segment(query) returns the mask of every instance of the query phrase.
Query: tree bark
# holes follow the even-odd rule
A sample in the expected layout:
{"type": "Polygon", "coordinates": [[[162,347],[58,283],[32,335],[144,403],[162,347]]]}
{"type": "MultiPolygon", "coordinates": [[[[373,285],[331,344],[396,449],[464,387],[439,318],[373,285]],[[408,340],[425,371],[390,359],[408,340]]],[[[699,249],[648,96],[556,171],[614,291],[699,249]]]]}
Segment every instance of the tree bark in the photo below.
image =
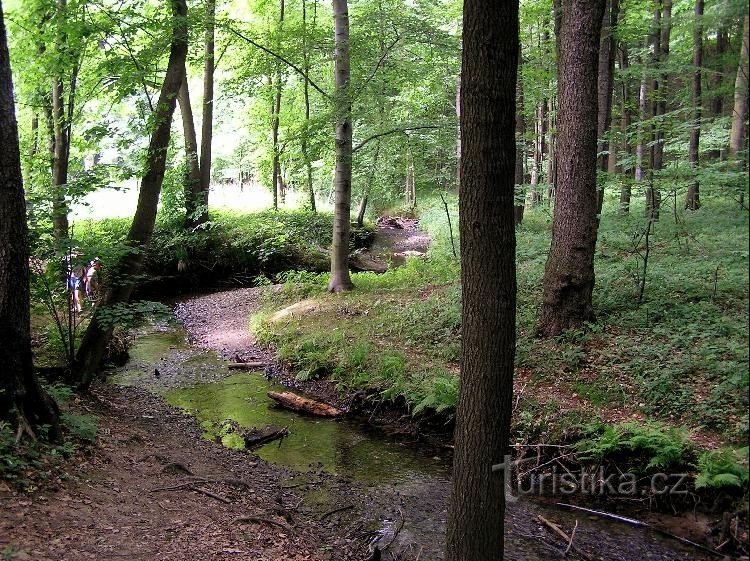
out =
{"type": "Polygon", "coordinates": [[[664,67],[669,55],[670,47],[672,0],[662,0],[660,9],[658,0],[654,15],[654,51],[653,58],[655,65],[661,72],[653,82],[652,90],[653,96],[653,116],[657,118],[653,125],[654,131],[650,154],[649,184],[646,193],[646,217],[655,220],[659,219],[661,200],[661,193],[657,184],[657,175],[663,167],[665,141],[663,127],[658,118],[663,116],[666,112],[667,76],[664,67]]]}
{"type": "Polygon", "coordinates": [[[49,437],[55,439],[59,432],[59,414],[56,404],[41,388],[33,369],[30,326],[30,287],[28,229],[26,219],[26,205],[23,186],[17,123],[15,113],[12,77],[2,5],[0,0],[0,342],[0,418],[14,424],[34,438],[33,426],[50,425],[49,437]]]}
{"type": "MultiPolygon", "coordinates": [[[[309,71],[310,73],[310,57],[308,49],[307,9],[306,4],[306,0],[302,0],[302,46],[304,63],[303,66],[305,74],[303,82],[303,92],[305,111],[305,118],[304,129],[301,141],[301,149],[305,166],[306,180],[310,210],[314,213],[316,212],[316,203],[312,175],[312,164],[308,149],[308,141],[310,122],[309,71]]],[[[314,31],[314,22],[313,20],[313,33],[314,31]]]]}
{"type": "MultiPolygon", "coordinates": [[[[68,212],[69,210],[66,199],[67,190],[69,159],[69,139],[66,134],[66,123],[64,89],[62,75],[55,75],[52,81],[52,118],[54,134],[52,180],[53,195],[52,202],[52,223],[54,240],[59,243],[68,238],[69,234],[68,212]]],[[[67,7],[67,0],[57,0],[57,11],[58,31],[56,43],[57,51],[61,53],[65,42],[65,34],[62,29],[67,7]]]]}
{"type": "MultiPolygon", "coordinates": [[[[273,204],[274,210],[278,210],[279,200],[282,189],[281,184],[282,182],[280,164],[279,134],[280,116],[283,84],[282,81],[281,62],[276,61],[276,73],[274,78],[275,90],[272,108],[272,137],[273,159],[272,165],[273,169],[272,187],[273,191],[273,204]]],[[[278,28],[279,35],[283,29],[284,18],[285,14],[285,0],[280,0],[280,12],[278,28]]],[[[276,50],[280,50],[278,44],[276,50]]]]}
{"type": "Polygon", "coordinates": [[[452,491],[448,513],[446,561],[496,561],[503,558],[504,538],[505,486],[503,476],[492,471],[490,467],[503,463],[507,456],[512,407],[516,300],[514,208],[515,128],[515,103],[518,60],[518,2],[514,0],[495,2],[466,0],[464,4],[463,27],[461,126],[462,141],[460,195],[460,222],[462,301],[462,337],[461,382],[456,419],[452,491]]]}
{"type": "MultiPolygon", "coordinates": [[[[187,11],[186,0],[170,0],[174,18],[169,59],[167,70],[155,111],[154,127],[147,152],[146,169],[142,180],[136,211],[126,241],[130,250],[114,268],[113,276],[117,280],[104,296],[99,307],[100,311],[128,303],[138,277],[142,271],[144,250],[153,234],[160,192],[164,177],[173,115],[179,90],[184,80],[187,49],[187,11]]],[[[77,354],[75,372],[79,386],[86,389],[102,366],[104,354],[112,334],[112,326],[102,322],[100,314],[94,314],[86,330],[77,354]]]]}
{"type": "Polygon", "coordinates": [[[336,121],[335,144],[335,168],[334,187],[335,195],[333,233],[331,253],[331,274],[328,291],[333,292],[349,291],[353,288],[349,270],[349,247],[352,169],[352,134],[350,79],[349,23],[347,0],[333,0],[334,28],[334,57],[335,61],[334,78],[335,89],[334,98],[334,110],[336,121]]]}
{"type": "Polygon", "coordinates": [[[193,228],[207,221],[207,213],[204,204],[203,193],[201,187],[201,173],[198,155],[197,137],[195,127],[187,77],[185,76],[179,90],[178,99],[182,119],[185,148],[185,157],[187,168],[185,178],[184,192],[185,200],[185,227],[193,228]]]}
{"type": "MultiPolygon", "coordinates": [[[[521,77],[520,61],[517,73],[516,102],[515,137],[516,141],[516,153],[514,173],[514,222],[516,226],[522,224],[525,207],[522,200],[524,180],[524,161],[526,156],[525,149],[525,120],[523,110],[523,87],[521,77]]],[[[519,61],[522,59],[519,51],[519,61]]]]}
{"type": "Polygon", "coordinates": [[[702,110],[701,85],[702,75],[701,71],[703,50],[703,29],[702,22],[704,7],[704,0],[695,0],[695,18],[693,38],[693,62],[692,99],[694,110],[693,121],[690,131],[688,154],[690,163],[694,176],[686,194],[685,209],[696,210],[700,207],[699,190],[699,182],[697,178],[697,172],[699,165],[699,147],[702,110]]]}
{"type": "Polygon", "coordinates": [[[200,167],[200,188],[201,198],[200,203],[205,211],[197,217],[196,226],[209,221],[208,205],[210,189],[212,166],[212,154],[214,99],[215,51],[215,15],[216,5],[215,0],[206,0],[206,18],[204,64],[203,89],[203,105],[201,133],[200,167]]]}
{"type": "MultiPolygon", "coordinates": [[[[601,40],[598,65],[598,109],[597,132],[598,141],[597,154],[597,167],[599,171],[604,173],[608,172],[608,142],[604,139],[611,127],[612,102],[614,79],[615,47],[615,31],[619,10],[619,0],[606,0],[606,4],[602,23],[601,40]]],[[[597,213],[600,217],[602,211],[604,195],[604,182],[601,181],[597,191],[597,213]]]]}
{"type": "Polygon", "coordinates": [[[732,122],[730,135],[729,158],[735,158],[742,149],[745,135],[745,123],[748,113],[748,74],[750,73],[749,62],[749,54],[748,50],[750,41],[750,18],[746,15],[744,19],[742,42],[739,63],[735,82],[734,97],[734,106],[732,114],[732,122]]]}
{"type": "Polygon", "coordinates": [[[594,252],[596,243],[597,215],[596,149],[597,141],[597,80],[601,25],[605,4],[604,0],[566,0],[563,4],[558,67],[557,154],[557,179],[552,239],[543,281],[543,300],[537,330],[541,336],[555,336],[568,329],[581,326],[585,322],[594,320],[592,293],[594,285],[594,252]]]}
{"type": "MultiPolygon", "coordinates": [[[[621,146],[627,160],[631,153],[631,147],[628,139],[631,123],[630,92],[630,87],[629,80],[623,75],[622,82],[621,107],[621,129],[622,141],[621,146]]],[[[623,174],[620,192],[619,211],[622,215],[628,213],[630,208],[631,192],[631,172],[632,168],[626,169],[621,164],[620,171],[623,174]]],[[[620,50],[620,67],[623,72],[629,68],[629,64],[627,46],[621,43],[620,50]]]]}

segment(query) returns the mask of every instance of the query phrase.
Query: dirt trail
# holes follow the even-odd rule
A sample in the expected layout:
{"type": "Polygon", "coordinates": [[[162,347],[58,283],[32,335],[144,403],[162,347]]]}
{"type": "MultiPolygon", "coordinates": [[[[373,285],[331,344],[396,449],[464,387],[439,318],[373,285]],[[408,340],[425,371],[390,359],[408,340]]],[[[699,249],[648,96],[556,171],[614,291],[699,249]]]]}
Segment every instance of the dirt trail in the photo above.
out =
{"type": "Polygon", "coordinates": [[[299,488],[284,489],[295,473],[203,439],[193,419],[166,405],[162,399],[140,389],[97,385],[90,400],[79,401],[74,408],[100,416],[100,430],[95,446],[52,471],[53,476],[28,493],[13,492],[0,485],[0,551],[16,554],[11,559],[62,561],[125,559],[149,561],[154,560],[346,560],[355,559],[362,544],[348,543],[331,524],[322,523],[315,512],[301,504],[299,488]]]}

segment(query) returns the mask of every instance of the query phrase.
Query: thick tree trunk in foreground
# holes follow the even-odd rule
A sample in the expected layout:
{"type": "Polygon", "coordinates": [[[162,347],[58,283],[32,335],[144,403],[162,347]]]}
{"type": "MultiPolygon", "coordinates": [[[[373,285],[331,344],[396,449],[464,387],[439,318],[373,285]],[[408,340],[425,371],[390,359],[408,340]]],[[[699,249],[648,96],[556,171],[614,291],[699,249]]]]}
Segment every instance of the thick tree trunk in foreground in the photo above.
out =
{"type": "Polygon", "coordinates": [[[193,228],[205,222],[207,218],[203,201],[203,194],[201,190],[201,173],[198,156],[197,139],[187,77],[185,76],[179,91],[178,98],[183,126],[183,133],[185,144],[185,156],[187,167],[184,189],[185,203],[185,227],[193,228]]]}
{"type": "Polygon", "coordinates": [[[58,410],[53,400],[41,389],[33,369],[31,345],[28,234],[26,218],[26,206],[23,187],[17,126],[15,111],[10,63],[2,6],[0,2],[0,365],[0,419],[13,423],[33,437],[33,426],[51,425],[49,436],[54,439],[58,434],[58,410]]]}
{"type": "Polygon", "coordinates": [[[736,77],[734,93],[734,107],[732,115],[732,123],[730,135],[729,157],[734,158],[738,152],[742,150],[745,134],[745,121],[748,115],[748,74],[750,73],[749,62],[749,54],[748,50],[750,41],[750,18],[746,15],[744,19],[742,43],[738,68],[736,77]]]}
{"type": "Polygon", "coordinates": [[[503,558],[504,539],[505,485],[503,474],[492,472],[492,466],[502,464],[508,451],[513,385],[516,292],[514,211],[515,127],[515,104],[518,61],[518,2],[514,0],[489,1],[466,0],[464,4],[463,29],[461,124],[462,144],[459,205],[462,296],[462,338],[461,383],[456,418],[454,462],[447,531],[447,561],[497,561],[503,558]]]}
{"type": "Polygon", "coordinates": [[[703,48],[702,42],[703,36],[703,29],[702,22],[704,6],[704,0],[695,0],[695,26],[693,36],[693,62],[694,72],[692,84],[692,100],[694,109],[693,122],[690,131],[688,154],[690,164],[694,174],[693,182],[689,185],[685,202],[685,209],[696,210],[700,207],[699,192],[699,183],[697,177],[697,171],[699,164],[700,121],[702,116],[701,79],[701,72],[703,48]]]}
{"type": "Polygon", "coordinates": [[[347,0],[333,0],[335,63],[335,81],[334,108],[336,120],[335,145],[335,166],[334,189],[335,193],[333,234],[331,252],[331,276],[328,288],[329,292],[349,291],[353,288],[349,270],[349,248],[352,170],[352,125],[351,120],[350,77],[349,24],[347,0]]]}
{"type": "Polygon", "coordinates": [[[596,150],[597,140],[597,81],[601,23],[604,9],[604,0],[569,0],[563,2],[563,8],[558,65],[557,160],[557,180],[552,239],[543,282],[543,300],[538,326],[538,333],[543,336],[554,336],[594,319],[592,296],[594,284],[594,256],[597,222],[596,150]]]}
{"type": "MultiPolygon", "coordinates": [[[[185,0],[171,0],[175,26],[173,30],[170,54],[167,70],[155,112],[154,127],[148,148],[145,173],[141,183],[137,207],[126,242],[132,249],[115,267],[114,276],[118,281],[105,295],[98,309],[103,310],[128,303],[143,264],[143,252],[153,233],[159,196],[164,176],[173,115],[179,90],[184,80],[187,49],[187,8],[185,0]]],[[[100,371],[104,354],[112,333],[112,327],[101,322],[98,315],[94,315],[83,337],[76,359],[76,373],[79,386],[87,388],[96,372],[100,371]]]]}
{"type": "MultiPolygon", "coordinates": [[[[598,67],[598,108],[597,131],[598,142],[597,151],[597,167],[600,172],[608,172],[608,143],[604,138],[611,129],[612,102],[614,79],[615,45],[615,29],[619,11],[619,5],[618,0],[606,0],[606,4],[602,23],[601,38],[598,67]]],[[[602,181],[597,190],[597,214],[601,215],[604,196],[604,185],[602,181]]]]}
{"type": "Polygon", "coordinates": [[[201,198],[200,203],[205,210],[196,218],[196,225],[203,224],[209,220],[208,206],[212,167],[212,154],[214,99],[215,49],[215,15],[216,5],[215,0],[206,0],[206,21],[204,55],[203,102],[200,159],[200,188],[201,198]]]}

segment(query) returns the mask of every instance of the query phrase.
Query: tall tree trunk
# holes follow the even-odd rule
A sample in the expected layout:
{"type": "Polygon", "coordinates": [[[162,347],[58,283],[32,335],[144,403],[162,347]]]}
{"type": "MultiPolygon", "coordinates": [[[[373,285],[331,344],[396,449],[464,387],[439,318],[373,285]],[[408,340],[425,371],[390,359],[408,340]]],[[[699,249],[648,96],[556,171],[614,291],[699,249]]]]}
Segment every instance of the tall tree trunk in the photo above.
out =
{"type": "MultiPolygon", "coordinates": [[[[719,117],[723,116],[724,110],[724,96],[721,91],[721,87],[725,72],[723,64],[720,64],[709,76],[708,80],[709,92],[719,92],[712,95],[710,106],[711,108],[711,116],[715,117],[719,117]]],[[[717,32],[715,47],[715,56],[722,63],[723,56],[727,51],[729,44],[726,30],[720,27],[717,32]]]]}
{"type": "MultiPolygon", "coordinates": [[[[601,39],[598,64],[598,111],[597,128],[598,146],[597,167],[600,172],[606,173],[608,169],[608,144],[605,138],[611,127],[612,102],[614,78],[615,48],[615,29],[619,11],[619,0],[606,0],[605,9],[602,24],[601,39]]],[[[604,195],[604,181],[599,184],[597,192],[597,213],[600,217],[602,211],[604,195]]]]}
{"type": "MultiPolygon", "coordinates": [[[[625,160],[628,161],[631,153],[631,148],[629,140],[629,135],[631,123],[630,86],[628,78],[624,74],[622,78],[621,109],[621,146],[622,150],[626,156],[625,160]]],[[[619,212],[623,214],[628,213],[630,208],[631,192],[631,173],[632,167],[627,170],[623,165],[619,166],[622,176],[622,183],[620,191],[619,212]]],[[[620,44],[620,67],[623,72],[629,68],[628,52],[626,44],[620,44]]]]}
{"type": "MultiPolygon", "coordinates": [[[[523,110],[523,88],[521,74],[520,61],[519,64],[516,91],[516,114],[515,127],[516,153],[514,173],[514,180],[515,184],[514,191],[514,220],[516,227],[522,223],[525,207],[521,199],[524,181],[524,161],[526,156],[525,149],[525,120],[523,110]]],[[[522,59],[519,51],[519,61],[522,59]]]]}
{"type": "MultiPolygon", "coordinates": [[[[281,63],[276,60],[276,73],[274,78],[275,88],[275,92],[272,109],[272,123],[273,167],[273,204],[274,210],[278,209],[280,194],[282,190],[281,185],[282,180],[281,175],[280,162],[279,135],[280,115],[283,85],[282,78],[281,63]]],[[[280,0],[280,12],[278,28],[279,35],[282,33],[285,14],[285,0],[280,0]]],[[[280,45],[276,45],[278,51],[280,45]]]]}
{"type": "Polygon", "coordinates": [[[729,154],[730,158],[735,158],[738,152],[742,151],[745,134],[745,121],[748,115],[748,75],[750,71],[749,66],[749,54],[748,50],[750,41],[750,18],[746,15],[744,19],[742,41],[739,63],[735,82],[734,97],[734,106],[732,114],[732,122],[730,136],[729,154]]]}
{"type": "Polygon", "coordinates": [[[636,162],[634,176],[635,182],[642,182],[645,178],[644,164],[646,147],[646,127],[645,123],[648,118],[649,105],[647,98],[648,89],[647,70],[644,64],[639,90],[638,101],[638,122],[637,133],[636,162]]]}
{"type": "Polygon", "coordinates": [[[56,404],[41,388],[33,369],[30,326],[29,249],[26,216],[26,204],[23,187],[17,124],[15,112],[12,77],[2,5],[0,0],[0,342],[0,418],[11,423],[34,438],[33,426],[50,425],[49,435],[53,440],[59,433],[59,414],[56,404]]]}
{"type": "Polygon", "coordinates": [[[215,0],[206,0],[206,20],[204,58],[203,96],[200,161],[200,182],[201,204],[204,211],[196,218],[196,225],[203,224],[209,220],[208,207],[212,167],[212,154],[214,99],[215,51],[215,18],[216,4],[215,0]]]}
{"type": "Polygon", "coordinates": [[[334,112],[336,120],[335,145],[335,168],[334,187],[335,195],[333,232],[331,252],[331,275],[328,287],[329,292],[349,291],[353,288],[349,270],[349,246],[352,174],[352,135],[350,77],[349,23],[347,0],[333,0],[334,30],[334,58],[335,62],[334,77],[335,90],[334,97],[334,112]]]}
{"type": "MultiPolygon", "coordinates": [[[[304,70],[305,74],[303,82],[303,91],[305,111],[305,118],[304,129],[301,141],[301,149],[305,166],[306,182],[310,209],[314,214],[316,211],[316,206],[315,195],[312,176],[312,164],[308,149],[308,141],[310,122],[310,107],[309,86],[310,58],[308,50],[307,6],[306,0],[302,0],[302,40],[303,62],[304,70]]],[[[315,27],[313,22],[313,32],[315,27]]]]}
{"type": "Polygon", "coordinates": [[[554,189],[556,178],[555,173],[555,110],[555,103],[554,96],[549,100],[548,123],[548,158],[547,163],[548,167],[547,174],[547,182],[548,186],[547,195],[547,203],[550,205],[554,197],[554,189]]]}
{"type": "Polygon", "coordinates": [[[696,210],[700,207],[699,192],[699,182],[697,178],[697,172],[699,165],[699,145],[702,110],[701,85],[701,72],[703,49],[703,26],[702,22],[704,7],[704,0],[695,0],[695,18],[693,38],[693,63],[692,100],[694,109],[693,122],[690,130],[689,145],[689,161],[694,175],[693,180],[688,189],[685,202],[685,209],[696,210]]]}
{"type": "Polygon", "coordinates": [[[452,491],[448,513],[446,561],[497,561],[503,559],[504,539],[505,483],[502,474],[495,473],[489,468],[504,463],[509,471],[508,453],[513,387],[516,293],[514,211],[515,124],[516,112],[515,103],[518,60],[518,2],[514,0],[495,2],[465,0],[463,26],[461,125],[462,137],[462,162],[459,223],[461,252],[462,310],[462,338],[461,383],[456,418],[452,491]]]}
{"type": "MultiPolygon", "coordinates": [[[[69,139],[66,134],[66,123],[64,89],[62,75],[55,75],[52,81],[52,111],[54,135],[52,181],[52,215],[53,237],[57,243],[68,238],[69,233],[68,212],[69,211],[66,200],[69,162],[69,139]]],[[[56,44],[58,53],[62,54],[66,37],[64,30],[64,24],[67,0],[56,0],[58,29],[56,44]]]]}
{"type": "Polygon", "coordinates": [[[653,140],[651,148],[649,183],[646,193],[646,216],[653,220],[659,220],[661,200],[661,193],[657,184],[657,174],[662,170],[664,161],[664,146],[665,140],[663,126],[659,119],[666,114],[667,76],[664,68],[669,55],[670,47],[672,0],[661,0],[661,11],[658,5],[658,0],[654,18],[654,61],[661,73],[654,81],[652,90],[654,97],[652,104],[655,119],[653,140]]]}
{"type": "MultiPolygon", "coordinates": [[[[147,153],[145,174],[142,180],[136,211],[126,241],[131,250],[114,267],[113,277],[117,280],[104,296],[99,307],[100,311],[128,303],[143,266],[144,249],[152,237],[160,192],[164,176],[173,115],[177,97],[185,76],[185,63],[187,52],[187,11],[186,0],[170,0],[174,18],[169,60],[165,77],[155,111],[154,126],[147,153]]],[[[98,312],[92,318],[85,332],[76,357],[77,366],[75,372],[79,386],[87,388],[102,365],[105,350],[111,338],[113,327],[102,321],[102,315],[98,312]]]]}
{"type": "Polygon", "coordinates": [[[197,138],[189,92],[187,76],[185,76],[179,90],[178,99],[182,120],[185,145],[185,158],[187,166],[184,189],[186,214],[185,219],[185,227],[194,228],[207,220],[200,220],[205,213],[205,208],[203,204],[203,193],[201,189],[201,173],[198,156],[197,138]]]}
{"type": "Polygon", "coordinates": [[[560,49],[558,60],[557,160],[557,179],[551,247],[546,264],[543,282],[543,299],[537,332],[543,336],[554,336],[570,328],[574,328],[594,319],[592,296],[594,284],[594,252],[596,243],[597,217],[596,147],[597,143],[597,81],[601,26],[605,5],[605,0],[563,0],[560,49]]]}

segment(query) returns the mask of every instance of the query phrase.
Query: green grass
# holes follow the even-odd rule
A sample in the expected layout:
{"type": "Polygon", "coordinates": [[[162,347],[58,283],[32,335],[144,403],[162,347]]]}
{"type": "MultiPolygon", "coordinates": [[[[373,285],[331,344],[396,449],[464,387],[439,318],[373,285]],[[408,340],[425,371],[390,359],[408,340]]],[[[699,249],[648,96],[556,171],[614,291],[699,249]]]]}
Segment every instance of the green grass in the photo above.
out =
{"type": "MultiPolygon", "coordinates": [[[[527,380],[516,416],[517,435],[526,436],[537,429],[521,419],[525,411],[554,426],[559,436],[607,413],[615,424],[634,415],[718,437],[722,442],[737,442],[747,437],[748,343],[748,216],[733,203],[723,199],[707,199],[699,212],[664,212],[651,235],[651,252],[643,302],[637,300],[642,264],[644,217],[636,204],[629,216],[617,216],[613,200],[604,209],[596,255],[596,287],[594,297],[598,323],[547,341],[534,338],[551,227],[549,208],[542,207],[528,211],[517,233],[518,260],[517,379],[527,380]],[[556,404],[565,397],[573,408],[556,404]]],[[[415,414],[434,409],[450,415],[456,404],[460,355],[460,302],[459,265],[452,255],[444,209],[438,200],[421,210],[421,225],[435,238],[427,260],[409,260],[406,265],[382,275],[354,274],[355,292],[332,296],[323,293],[328,275],[294,274],[254,321],[263,341],[278,346],[280,357],[308,375],[334,377],[343,390],[364,389],[379,393],[385,399],[403,399],[415,414]],[[305,298],[314,298],[319,305],[314,312],[270,322],[270,313],[305,298]]],[[[452,223],[457,226],[456,202],[451,199],[452,223]]]]}

